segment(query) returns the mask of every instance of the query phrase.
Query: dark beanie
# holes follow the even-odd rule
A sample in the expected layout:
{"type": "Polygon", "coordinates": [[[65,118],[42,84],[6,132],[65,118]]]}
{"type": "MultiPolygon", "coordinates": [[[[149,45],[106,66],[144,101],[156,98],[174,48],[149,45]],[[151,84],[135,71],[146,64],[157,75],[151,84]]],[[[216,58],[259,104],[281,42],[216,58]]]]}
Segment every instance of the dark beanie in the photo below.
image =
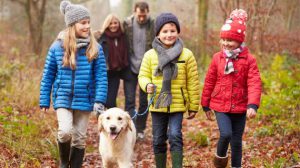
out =
{"type": "Polygon", "coordinates": [[[160,15],[156,17],[155,28],[156,37],[159,33],[159,31],[160,31],[164,24],[169,23],[171,22],[175,24],[177,29],[178,33],[180,33],[180,26],[179,22],[177,18],[174,14],[170,13],[161,13],[160,15]]]}

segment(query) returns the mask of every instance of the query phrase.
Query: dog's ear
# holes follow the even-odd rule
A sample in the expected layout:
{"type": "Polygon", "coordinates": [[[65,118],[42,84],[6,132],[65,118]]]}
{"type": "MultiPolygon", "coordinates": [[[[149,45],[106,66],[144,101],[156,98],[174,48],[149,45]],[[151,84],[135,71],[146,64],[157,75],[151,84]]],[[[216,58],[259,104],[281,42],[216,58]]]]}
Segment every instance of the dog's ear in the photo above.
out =
{"type": "Polygon", "coordinates": [[[131,132],[132,130],[131,118],[128,112],[127,111],[125,115],[126,117],[127,127],[131,132]]]}
{"type": "Polygon", "coordinates": [[[103,115],[103,114],[99,116],[98,119],[98,129],[100,133],[103,129],[102,121],[103,115]]]}

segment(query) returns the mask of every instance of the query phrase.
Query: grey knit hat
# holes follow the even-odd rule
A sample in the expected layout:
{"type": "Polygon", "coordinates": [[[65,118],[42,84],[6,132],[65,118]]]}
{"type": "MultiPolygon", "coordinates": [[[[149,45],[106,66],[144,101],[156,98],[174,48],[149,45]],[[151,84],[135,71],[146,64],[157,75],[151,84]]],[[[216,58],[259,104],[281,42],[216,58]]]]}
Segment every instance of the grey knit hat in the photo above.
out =
{"type": "Polygon", "coordinates": [[[178,33],[180,33],[180,26],[179,22],[177,18],[174,14],[170,13],[162,13],[156,17],[155,25],[155,29],[156,37],[159,33],[159,32],[163,26],[164,24],[169,23],[171,22],[175,24],[177,29],[178,33]]]}
{"type": "Polygon", "coordinates": [[[69,26],[83,19],[85,19],[90,18],[90,14],[88,10],[88,9],[81,5],[73,4],[71,4],[71,2],[64,0],[60,3],[60,9],[61,13],[65,15],[65,22],[67,26],[69,26]]]}

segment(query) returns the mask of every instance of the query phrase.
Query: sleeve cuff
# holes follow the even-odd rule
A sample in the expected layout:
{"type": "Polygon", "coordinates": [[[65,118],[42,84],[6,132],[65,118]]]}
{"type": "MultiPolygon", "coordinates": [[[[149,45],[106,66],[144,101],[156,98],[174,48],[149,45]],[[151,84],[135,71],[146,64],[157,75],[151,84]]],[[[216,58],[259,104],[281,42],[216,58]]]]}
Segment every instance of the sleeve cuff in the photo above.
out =
{"type": "Polygon", "coordinates": [[[203,111],[206,112],[212,110],[208,107],[202,107],[203,111]]]}
{"type": "Polygon", "coordinates": [[[197,113],[198,111],[193,110],[189,110],[187,111],[197,113]]]}
{"type": "Polygon", "coordinates": [[[255,110],[257,113],[258,106],[254,104],[248,104],[247,107],[247,109],[251,108],[255,110]]]}

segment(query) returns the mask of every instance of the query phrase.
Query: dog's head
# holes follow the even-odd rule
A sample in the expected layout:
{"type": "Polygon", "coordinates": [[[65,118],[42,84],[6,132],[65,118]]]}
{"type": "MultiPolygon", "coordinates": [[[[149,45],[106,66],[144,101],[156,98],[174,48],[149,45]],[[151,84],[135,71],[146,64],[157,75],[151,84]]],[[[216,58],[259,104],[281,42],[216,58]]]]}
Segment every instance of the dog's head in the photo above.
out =
{"type": "Polygon", "coordinates": [[[119,108],[111,108],[109,109],[99,116],[98,121],[98,128],[100,132],[103,131],[104,131],[114,140],[120,135],[122,131],[126,131],[128,130],[132,131],[131,119],[128,113],[119,108]]]}

